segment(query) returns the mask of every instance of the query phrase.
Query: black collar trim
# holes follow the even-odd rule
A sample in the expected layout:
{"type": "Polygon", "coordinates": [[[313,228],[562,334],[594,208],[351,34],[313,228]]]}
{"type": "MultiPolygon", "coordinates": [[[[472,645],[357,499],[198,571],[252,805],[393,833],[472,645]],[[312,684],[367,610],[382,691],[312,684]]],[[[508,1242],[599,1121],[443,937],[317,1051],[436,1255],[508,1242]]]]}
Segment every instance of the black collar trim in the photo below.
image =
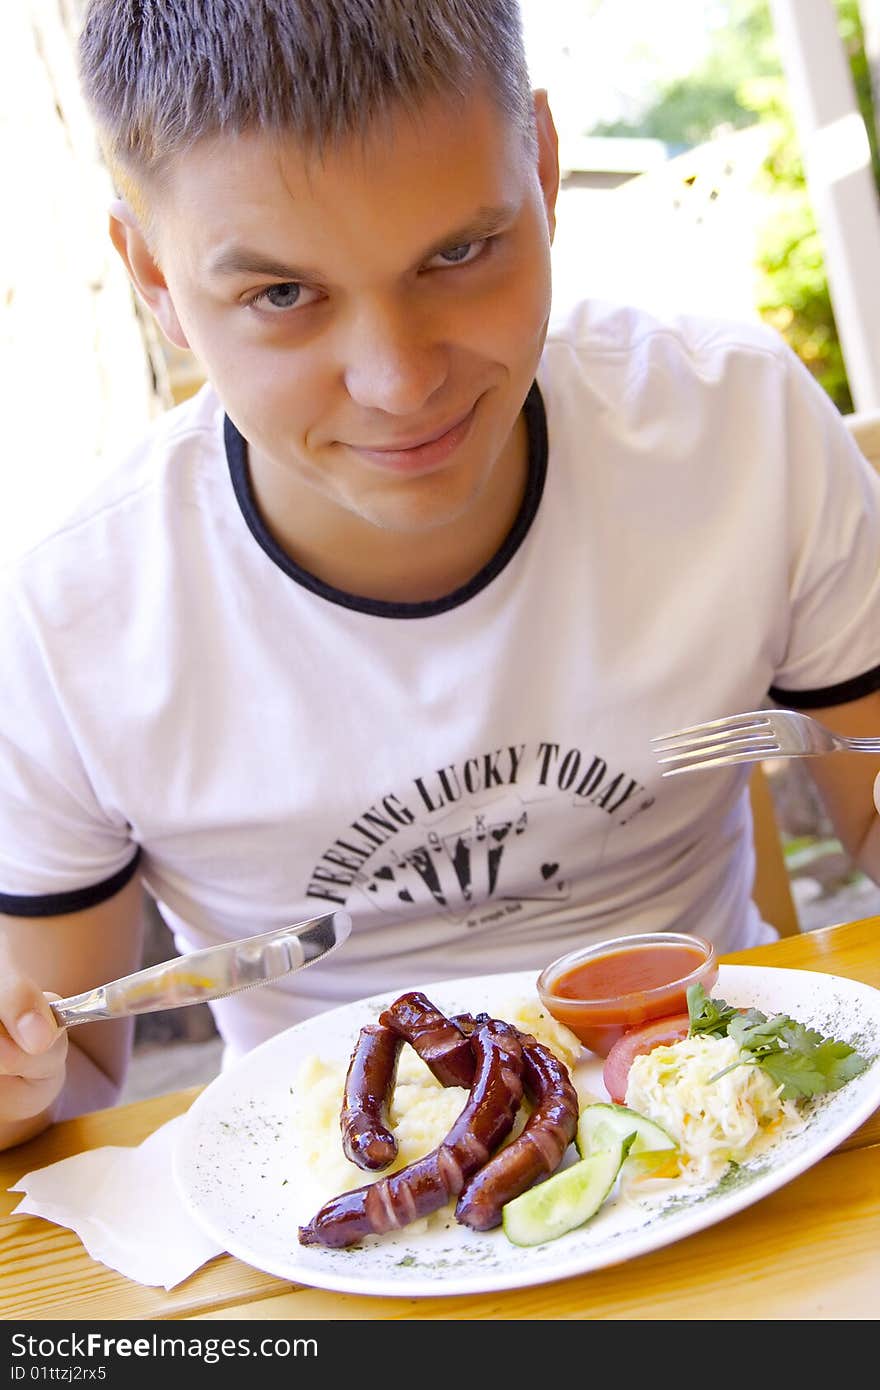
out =
{"type": "Polygon", "coordinates": [[[528,435],[528,477],[522,503],[509,533],[492,559],[466,583],[440,599],[413,603],[382,601],[355,595],[326,584],[295,563],[268,531],[259,513],[251,486],[246,442],[228,416],[224,416],[224,441],[233,489],[244,520],[259,545],[278,568],[303,587],[330,602],[374,616],[393,618],[415,618],[428,617],[448,611],[469,601],[496,578],[517,552],[529,530],[539,507],[546,479],[548,456],[546,412],[536,381],[530,389],[524,405],[528,435]]]}

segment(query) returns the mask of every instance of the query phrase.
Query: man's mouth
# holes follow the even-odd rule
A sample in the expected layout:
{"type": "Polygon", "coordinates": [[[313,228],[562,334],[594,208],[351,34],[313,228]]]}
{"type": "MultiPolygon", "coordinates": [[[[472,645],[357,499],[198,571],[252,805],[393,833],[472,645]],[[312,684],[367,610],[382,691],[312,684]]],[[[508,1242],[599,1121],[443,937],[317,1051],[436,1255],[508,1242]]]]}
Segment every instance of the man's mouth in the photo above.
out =
{"type": "Polygon", "coordinates": [[[442,464],[464,440],[470,429],[476,410],[476,404],[463,415],[450,422],[409,437],[401,441],[390,441],[372,445],[348,445],[350,449],[366,461],[379,467],[398,472],[429,470],[442,464]]]}

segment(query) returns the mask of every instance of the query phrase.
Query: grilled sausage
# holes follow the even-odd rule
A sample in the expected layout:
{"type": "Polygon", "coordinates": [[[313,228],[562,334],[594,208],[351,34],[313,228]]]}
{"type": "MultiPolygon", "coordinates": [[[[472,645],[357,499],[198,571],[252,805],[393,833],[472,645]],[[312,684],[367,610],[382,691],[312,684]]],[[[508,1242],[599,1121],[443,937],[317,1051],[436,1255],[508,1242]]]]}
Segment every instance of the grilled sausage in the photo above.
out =
{"type": "Polygon", "coordinates": [[[476,1230],[489,1230],[501,1224],[503,1205],[558,1168],[569,1145],[575,1137],[579,1113],[578,1097],[565,1065],[546,1047],[529,1035],[519,1034],[523,1049],[525,1090],[534,1108],[521,1133],[474,1174],[460,1194],[455,1210],[456,1220],[476,1230]]]}
{"type": "Polygon", "coordinates": [[[395,1082],[399,1055],[403,1042],[400,1036],[380,1024],[368,1024],[361,1029],[347,1068],[340,1119],[343,1150],[350,1161],[363,1169],[377,1171],[387,1167],[397,1155],[397,1141],[388,1126],[388,1110],[395,1082]]]}
{"type": "MultiPolygon", "coordinates": [[[[518,1032],[524,1056],[524,1088],[533,1110],[520,1135],[477,1171],[460,1196],[456,1208],[456,1219],[476,1230],[491,1229],[500,1224],[503,1205],[557,1169],[576,1133],[579,1110],[578,1098],[566,1067],[554,1054],[531,1035],[518,1032]]],[[[450,1021],[468,1037],[487,1015],[465,1014],[451,1016],[450,1021]]]]}
{"type": "Polygon", "coordinates": [[[452,1197],[459,1195],[467,1182],[510,1133],[523,1095],[523,1052],[516,1030],[501,1021],[489,1020],[478,1026],[471,1040],[476,1067],[467,1102],[441,1144],[427,1156],[369,1185],[338,1195],[323,1206],[307,1225],[299,1227],[299,1240],[303,1245],[348,1246],[371,1234],[382,1234],[438,1210],[452,1197]]]}
{"type": "Polygon", "coordinates": [[[442,1085],[469,1087],[474,1073],[474,1056],[468,1039],[452,1021],[434,1006],[423,993],[414,991],[401,996],[380,1015],[379,1022],[409,1042],[442,1085]]]}

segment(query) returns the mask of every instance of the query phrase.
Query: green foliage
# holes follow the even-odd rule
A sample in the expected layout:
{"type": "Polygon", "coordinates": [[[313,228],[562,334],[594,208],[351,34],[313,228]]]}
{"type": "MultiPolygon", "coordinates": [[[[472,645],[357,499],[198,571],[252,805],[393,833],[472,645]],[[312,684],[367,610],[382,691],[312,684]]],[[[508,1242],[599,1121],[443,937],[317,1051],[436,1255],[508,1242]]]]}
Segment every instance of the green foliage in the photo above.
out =
{"type": "Polygon", "coordinates": [[[880,191],[880,150],[878,146],[877,113],[874,106],[871,76],[866,49],[859,0],[836,0],[840,33],[847,51],[859,109],[864,121],[869,141],[875,185],[880,191]]]}
{"type": "MultiPolygon", "coordinates": [[[[766,224],[760,229],[756,257],[756,306],[762,317],[782,335],[843,413],[853,410],[853,404],[830,296],[822,240],[814,216],[777,47],[768,0],[721,0],[706,10],[717,20],[710,50],[699,70],[664,83],[638,121],[597,126],[592,133],[654,137],[675,149],[691,147],[710,139],[720,129],[740,129],[759,121],[772,126],[772,145],[760,180],[770,208],[766,224]]],[[[880,190],[880,160],[870,78],[858,0],[836,0],[840,32],[848,53],[859,105],[868,131],[876,182],[880,190]]]]}
{"type": "Polygon", "coordinates": [[[714,8],[715,18],[710,49],[699,69],[663,82],[639,118],[631,122],[620,121],[595,125],[591,133],[597,135],[622,135],[660,139],[674,149],[692,147],[709,139],[719,128],[738,129],[754,123],[754,111],[740,100],[739,84],[748,78],[779,73],[779,63],[767,0],[727,0],[714,8]]]}
{"type": "Polygon", "coordinates": [[[852,411],[853,405],[829,290],[822,239],[818,229],[809,196],[798,142],[782,76],[742,82],[739,99],[774,128],[774,138],[760,178],[772,209],[759,233],[756,251],[756,306],[762,317],[781,334],[843,413],[852,411]]]}

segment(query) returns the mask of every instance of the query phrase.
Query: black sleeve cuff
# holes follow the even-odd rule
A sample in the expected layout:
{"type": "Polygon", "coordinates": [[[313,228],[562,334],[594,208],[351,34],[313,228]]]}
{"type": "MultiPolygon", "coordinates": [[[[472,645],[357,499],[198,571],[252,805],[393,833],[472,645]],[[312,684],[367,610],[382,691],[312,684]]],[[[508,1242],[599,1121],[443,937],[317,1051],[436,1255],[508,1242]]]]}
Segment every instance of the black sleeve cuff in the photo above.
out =
{"type": "Polygon", "coordinates": [[[80,889],[35,896],[22,896],[0,893],[0,912],[21,917],[41,918],[77,912],[94,906],[112,897],[124,887],[134,875],[141,857],[141,850],[139,846],[128,865],[103,882],[80,889]]]}
{"type": "Polygon", "coordinates": [[[880,665],[871,671],[842,683],[814,690],[790,691],[774,686],[769,689],[769,695],[777,704],[795,709],[812,709],[845,704],[876,692],[880,687],[880,665]]]}

